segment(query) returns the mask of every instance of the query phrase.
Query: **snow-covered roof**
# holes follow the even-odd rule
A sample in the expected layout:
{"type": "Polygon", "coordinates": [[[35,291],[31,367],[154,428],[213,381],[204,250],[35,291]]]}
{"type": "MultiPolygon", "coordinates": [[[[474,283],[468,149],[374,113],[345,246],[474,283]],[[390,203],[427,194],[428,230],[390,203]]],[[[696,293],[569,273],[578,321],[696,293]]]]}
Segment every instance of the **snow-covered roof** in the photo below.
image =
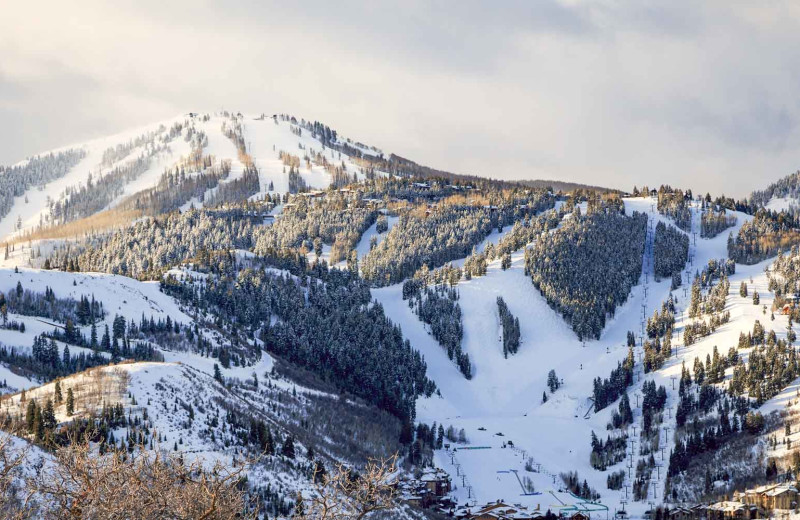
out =
{"type": "Polygon", "coordinates": [[[777,486],[770,490],[766,492],[766,496],[772,497],[780,495],[784,493],[790,492],[797,493],[797,489],[793,486],[789,484],[783,484],[777,486]]]}
{"type": "Polygon", "coordinates": [[[727,511],[729,512],[747,508],[747,507],[743,502],[727,501],[722,501],[709,505],[707,509],[717,511],[727,511]]]}

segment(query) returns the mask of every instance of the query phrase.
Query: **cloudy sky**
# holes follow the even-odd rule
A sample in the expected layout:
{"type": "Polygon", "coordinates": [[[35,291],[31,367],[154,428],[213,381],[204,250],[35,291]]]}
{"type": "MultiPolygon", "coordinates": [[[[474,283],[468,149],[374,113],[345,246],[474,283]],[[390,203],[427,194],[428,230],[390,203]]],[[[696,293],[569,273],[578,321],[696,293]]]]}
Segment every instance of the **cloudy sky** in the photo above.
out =
{"type": "Polygon", "coordinates": [[[800,168],[800,6],[795,2],[598,1],[568,0],[395,2],[307,1],[302,2],[171,0],[48,2],[0,0],[0,163],[11,163],[30,154],[193,111],[285,112],[325,122],[343,134],[441,169],[500,178],[545,178],[577,181],[623,188],[662,183],[739,196],[800,168]]]}

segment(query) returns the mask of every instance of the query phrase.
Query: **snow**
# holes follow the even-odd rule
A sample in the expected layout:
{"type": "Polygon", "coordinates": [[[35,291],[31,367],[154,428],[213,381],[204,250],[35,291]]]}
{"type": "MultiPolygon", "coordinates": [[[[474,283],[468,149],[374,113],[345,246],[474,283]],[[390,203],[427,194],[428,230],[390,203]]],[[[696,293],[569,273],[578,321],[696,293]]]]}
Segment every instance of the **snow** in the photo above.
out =
{"type": "Polygon", "coordinates": [[[786,210],[786,211],[798,208],[799,204],[797,199],[790,197],[774,197],[765,205],[766,209],[773,211],[780,212],[786,210]]]}
{"type": "MultiPolygon", "coordinates": [[[[101,167],[103,153],[107,148],[128,142],[143,134],[156,131],[163,125],[167,129],[175,123],[184,120],[181,115],[166,121],[129,130],[81,144],[70,145],[51,151],[55,152],[62,151],[72,148],[82,148],[87,155],[63,177],[50,182],[41,187],[33,186],[22,195],[16,198],[9,214],[0,219],[0,241],[14,234],[18,217],[22,217],[23,231],[30,230],[40,224],[40,216],[44,216],[48,210],[46,200],[57,201],[67,188],[85,184],[90,173],[96,178],[100,174],[105,173],[109,170],[138,156],[141,152],[142,148],[134,148],[129,155],[118,163],[105,167],[101,167]],[[29,202],[25,204],[25,196],[29,202]]],[[[148,172],[135,181],[137,186],[149,187],[146,181],[151,181],[154,186],[170,156],[177,160],[183,149],[180,144],[185,144],[182,138],[177,138],[170,143],[172,155],[162,154],[148,172]]],[[[50,152],[42,152],[41,156],[50,152]]]]}
{"type": "Polygon", "coordinates": [[[394,216],[387,216],[386,220],[387,220],[388,229],[383,233],[377,233],[377,223],[375,223],[365,231],[356,247],[356,252],[357,250],[359,260],[363,260],[370,251],[370,242],[373,236],[376,237],[376,245],[381,243],[393,226],[398,222],[400,217],[394,216]]]}
{"type": "Polygon", "coordinates": [[[0,269],[0,291],[7,292],[15,287],[20,281],[24,289],[44,293],[47,286],[52,289],[56,297],[78,299],[82,296],[94,296],[98,301],[103,302],[106,313],[106,321],[110,326],[115,314],[120,314],[128,320],[139,320],[142,316],[166,319],[167,315],[174,321],[187,324],[191,322],[190,318],[181,311],[174,300],[160,291],[158,282],[142,282],[122,276],[100,273],[73,273],[50,270],[20,268],[18,274],[12,269],[0,269]]]}
{"type": "MultiPolygon", "coordinates": [[[[202,153],[214,156],[216,165],[223,160],[231,160],[231,174],[222,183],[232,182],[242,176],[244,169],[235,146],[222,132],[223,121],[231,127],[230,118],[222,115],[210,115],[209,121],[193,120],[181,115],[171,119],[80,144],[60,148],[54,152],[71,148],[82,148],[87,155],[64,176],[41,187],[32,187],[21,196],[16,198],[9,214],[0,220],[0,241],[15,235],[17,219],[21,217],[23,225],[22,231],[30,231],[40,224],[40,220],[47,214],[47,199],[57,201],[66,189],[85,184],[90,173],[95,177],[139,156],[144,148],[135,148],[116,164],[101,166],[103,152],[110,147],[125,143],[143,134],[156,131],[162,126],[167,130],[177,122],[187,122],[206,134],[208,142],[202,153]]],[[[282,151],[301,157],[300,174],[311,189],[325,189],[331,184],[331,177],[322,166],[313,165],[309,171],[302,159],[312,152],[323,152],[331,164],[345,167],[351,178],[354,173],[359,180],[365,179],[356,162],[346,155],[329,149],[322,150],[322,144],[304,129],[299,137],[291,131],[300,127],[285,121],[275,121],[271,118],[260,120],[252,116],[242,116],[241,121],[248,150],[259,170],[260,191],[250,198],[259,201],[268,191],[269,183],[273,183],[273,193],[288,192],[288,175],[278,154],[282,151]]],[[[169,144],[169,151],[154,156],[150,167],[136,179],[126,185],[122,194],[114,199],[106,209],[115,207],[126,197],[155,186],[164,170],[175,166],[191,152],[190,145],[182,136],[177,136],[169,144]]],[[[195,199],[183,205],[182,210],[188,209],[193,203],[196,208],[202,207],[202,203],[195,199]]],[[[358,149],[372,155],[379,153],[361,144],[358,149]]],[[[206,196],[213,195],[215,188],[207,191],[206,196]]]]}
{"type": "MultiPolygon", "coordinates": [[[[647,259],[640,284],[633,289],[626,303],[619,307],[598,341],[580,342],[561,315],[552,310],[524,273],[524,250],[513,252],[511,269],[502,271],[499,259],[489,264],[487,275],[458,283],[464,328],[462,346],[473,363],[473,379],[467,381],[401,297],[402,284],[374,290],[373,294],[415,348],[425,356],[429,376],[435,381],[442,395],[418,400],[417,418],[420,422],[441,424],[465,430],[470,446],[491,446],[491,450],[458,450],[456,456],[474,497],[483,500],[506,499],[529,504],[527,497],[520,497],[519,483],[503,471],[515,470],[531,478],[537,490],[556,490],[564,488],[558,473],[574,470],[602,495],[601,501],[613,509],[619,508],[620,492],[606,489],[606,474],[627,466],[627,461],[600,473],[589,466],[591,430],[603,438],[615,404],[595,414],[590,399],[594,377],[606,378],[627,354],[626,332],[642,330],[643,316],[650,317],[670,295],[670,280],[653,281],[651,259],[647,259]],[[501,295],[521,324],[521,343],[518,354],[503,358],[496,298],[501,295]],[[553,368],[564,385],[541,403],[547,375],[553,368]],[[542,473],[525,472],[522,453],[501,446],[509,440],[542,467],[542,473]]],[[[769,305],[763,270],[769,262],[753,266],[737,266],[737,273],[732,278],[728,307],[732,321],[688,348],[679,348],[679,358],[668,361],[660,371],[644,376],[640,362],[636,366],[636,383],[628,390],[633,405],[645,379],[668,388],[668,408],[677,402],[677,391],[673,392],[671,376],[679,375],[682,359],[690,366],[695,356],[705,357],[717,344],[722,353],[737,343],[740,330],[751,330],[755,318],[765,322],[761,308],[738,296],[739,282],[752,276],[765,304],[769,305]]],[[[692,275],[711,259],[727,258],[727,231],[710,240],[700,239],[689,249],[694,262],[686,267],[692,275]]],[[[625,199],[626,211],[647,212],[652,230],[658,221],[670,221],[656,212],[654,198],[625,199]]],[[[678,316],[673,344],[681,344],[686,302],[682,287],[673,293],[678,299],[678,316]]],[[[448,454],[437,451],[437,462],[455,476],[448,454]]],[[[734,233],[749,216],[737,213],[738,225],[730,230],[734,233]]],[[[786,329],[778,317],[771,325],[777,332],[786,329]]],[[[645,505],[640,503],[626,509],[641,514],[645,505]]],[[[467,490],[455,493],[460,504],[467,499],[467,490]]],[[[496,231],[479,248],[503,236],[496,231]]],[[[663,470],[657,486],[659,498],[663,490],[663,470]]],[[[635,420],[641,420],[641,410],[635,408],[635,420]]],[[[695,230],[699,225],[699,216],[695,207],[695,230]]],[[[674,423],[674,413],[665,422],[665,426],[674,423]]],[[[548,507],[558,501],[545,497],[548,507]]],[[[637,360],[642,347],[636,347],[637,360]]]]}
{"type": "Polygon", "coordinates": [[[191,152],[191,148],[190,143],[186,142],[183,138],[177,137],[170,142],[168,151],[160,153],[153,157],[149,168],[138,177],[124,186],[123,192],[110,203],[107,209],[115,207],[122,201],[129,196],[156,186],[161,176],[165,170],[173,166],[183,158],[188,156],[191,152]]]}
{"type": "MultiPolygon", "coordinates": [[[[552,310],[524,272],[524,249],[513,253],[511,267],[502,271],[499,258],[489,264],[487,275],[459,283],[464,329],[462,347],[473,363],[473,378],[467,381],[401,297],[402,284],[373,290],[373,297],[382,304],[388,317],[401,326],[404,335],[425,358],[429,377],[435,381],[441,394],[417,401],[417,421],[464,428],[469,442],[456,451],[438,450],[435,463],[453,475],[458,503],[503,499],[544,510],[584,504],[564,492],[559,473],[574,470],[601,494],[601,502],[615,511],[625,493],[606,489],[606,474],[627,467],[629,460],[601,472],[589,467],[591,431],[604,438],[614,405],[594,414],[590,398],[595,377],[606,378],[627,353],[626,332],[642,330],[643,323],[670,295],[670,280],[653,281],[651,257],[646,259],[644,273],[627,300],[608,321],[600,340],[580,342],[560,314],[552,310]],[[522,327],[519,353],[503,358],[496,298],[501,295],[522,327]],[[542,404],[547,375],[552,368],[564,384],[542,404]],[[539,495],[524,495],[514,472],[531,479],[539,495]],[[525,459],[532,459],[540,472],[525,471],[525,459]],[[464,447],[487,447],[471,451],[464,447]]],[[[739,332],[751,330],[756,319],[783,338],[788,319],[777,314],[774,322],[747,298],[738,296],[739,283],[744,280],[761,295],[761,305],[772,305],[764,270],[772,260],[751,266],[737,265],[726,306],[732,320],[688,348],[682,345],[690,280],[709,260],[727,257],[727,237],[751,217],[737,212],[737,226],[709,240],[691,234],[691,262],[684,271],[684,286],[674,291],[678,309],[673,345],[678,345],[678,353],[658,371],[645,375],[637,361],[635,383],[629,391],[636,421],[642,420],[636,397],[644,381],[652,380],[668,389],[666,426],[675,426],[671,410],[678,401],[672,378],[680,375],[682,361],[691,366],[695,357],[705,358],[717,346],[723,355],[737,343],[739,332]]],[[[116,313],[137,321],[143,315],[189,323],[193,321],[154,283],[98,273],[67,273],[22,268],[18,274],[11,269],[0,269],[0,291],[12,290],[20,280],[25,288],[42,293],[48,285],[59,298],[93,295],[104,303],[109,326],[116,313]]],[[[278,154],[283,151],[302,157],[313,150],[323,152],[331,164],[344,164],[351,176],[360,169],[350,158],[325,148],[305,130],[297,137],[289,122],[243,117],[242,123],[248,148],[259,170],[260,192],[254,198],[264,196],[271,181],[277,193],[288,191],[288,175],[278,154]]],[[[25,230],[38,224],[48,196],[54,200],[68,187],[84,183],[90,171],[96,174],[103,149],[158,127],[154,126],[82,144],[88,155],[63,178],[27,191],[28,206],[18,197],[11,213],[0,221],[0,238],[11,234],[18,215],[22,215],[25,230]]],[[[131,388],[141,403],[155,386],[163,378],[183,378],[195,369],[210,377],[215,360],[191,353],[164,351],[167,363],[126,365],[133,377],[131,388]]],[[[209,139],[204,153],[233,164],[228,182],[241,177],[244,168],[231,141],[220,132],[225,117],[213,115],[209,121],[195,124],[209,139]]],[[[125,188],[125,196],[155,185],[162,171],[188,152],[188,145],[180,136],[171,142],[172,153],[159,156],[148,171],[125,188]]],[[[10,316],[26,323],[26,333],[0,330],[0,343],[29,349],[35,335],[53,328],[33,318],[10,316]]],[[[647,212],[651,231],[659,221],[671,222],[656,211],[653,198],[625,198],[626,212],[647,212]]],[[[275,361],[265,353],[255,366],[223,369],[224,376],[242,379],[271,372],[275,361]]],[[[797,404],[800,379],[762,406],[763,412],[778,411],[797,404]]],[[[331,178],[320,165],[308,169],[303,162],[299,170],[311,189],[325,189],[331,178]]],[[[35,383],[0,366],[0,376],[13,388],[32,388],[35,383]]],[[[384,239],[373,224],[363,235],[356,247],[360,259],[368,253],[371,238],[384,239]]],[[[494,231],[476,247],[480,252],[490,243],[496,244],[509,230],[494,231]]],[[[768,209],[787,209],[797,203],[792,199],[772,199],[768,209]]],[[[644,512],[646,502],[626,507],[635,516],[644,512]]],[[[198,440],[187,439],[187,448],[203,450],[198,440]]],[[[659,500],[663,492],[663,477],[654,486],[659,500]]],[[[693,207],[695,231],[699,226],[699,209],[693,207]]],[[[294,387],[289,381],[272,381],[281,388],[294,387]]],[[[330,245],[323,246],[323,258],[329,258],[330,245]]],[[[18,264],[24,253],[19,251],[12,260],[18,264]]],[[[666,430],[662,443],[673,444],[666,430]]],[[[390,229],[399,218],[388,217],[390,229]]],[[[638,362],[641,347],[635,350],[638,362]]],[[[739,352],[746,359],[748,350],[739,352]]]]}

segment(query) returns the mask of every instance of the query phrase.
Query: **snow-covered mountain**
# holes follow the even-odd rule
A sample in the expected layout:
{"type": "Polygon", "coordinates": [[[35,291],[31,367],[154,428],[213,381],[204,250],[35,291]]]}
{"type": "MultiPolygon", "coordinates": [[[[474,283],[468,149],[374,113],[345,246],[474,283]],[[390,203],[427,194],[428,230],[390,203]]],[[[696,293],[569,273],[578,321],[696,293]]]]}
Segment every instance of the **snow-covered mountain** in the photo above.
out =
{"type": "MultiPolygon", "coordinates": [[[[6,176],[23,177],[19,171],[27,167],[38,170],[42,159],[62,153],[74,152],[80,155],[79,160],[70,162],[52,178],[44,177],[47,182],[15,183],[16,194],[0,214],[0,240],[60,222],[51,210],[53,204],[70,199],[79,188],[94,185],[88,194],[89,199],[103,198],[105,203],[80,214],[81,219],[117,207],[128,197],[157,186],[164,172],[182,166],[186,169],[193,153],[211,158],[214,165],[230,162],[230,173],[218,183],[224,185],[241,178],[245,170],[244,157],[237,146],[242,145],[258,171],[258,185],[248,197],[259,201],[266,194],[290,192],[287,155],[297,158],[296,168],[303,183],[311,189],[326,189],[333,180],[332,169],[337,167],[346,172],[351,180],[364,179],[364,171],[358,160],[361,155],[382,156],[382,151],[339,136],[329,129],[326,137],[323,125],[319,134],[313,131],[313,123],[287,116],[225,114],[190,114],[85,143],[80,143],[43,153],[9,167],[6,176]],[[123,178],[109,187],[100,187],[97,181],[108,175],[114,175],[123,170],[123,178]],[[346,145],[353,157],[324,145],[341,143],[346,145]],[[240,142],[225,133],[235,131],[240,142]],[[323,161],[334,166],[325,167],[323,161]]],[[[200,198],[212,196],[217,188],[212,186],[200,197],[187,201],[185,206],[203,207],[200,198]]]]}
{"type": "Polygon", "coordinates": [[[431,464],[447,472],[453,484],[446,496],[403,494],[407,502],[465,515],[496,499],[532,511],[571,514],[579,510],[599,519],[623,509],[636,518],[657,505],[692,505],[775,479],[778,470],[791,471],[798,370],[793,343],[798,279],[800,228],[791,217],[757,213],[756,206],[778,210],[779,191],[744,203],[700,197],[668,188],[627,194],[585,188],[568,193],[438,172],[337,135],[327,126],[290,116],[194,114],[32,158],[0,172],[25,184],[0,215],[0,235],[8,241],[0,266],[0,372],[9,431],[41,446],[42,434],[25,421],[30,403],[53,403],[55,433],[98,418],[105,427],[97,449],[167,449],[210,460],[232,461],[245,454],[268,453],[247,476],[272,516],[290,515],[297,491],[311,497],[315,470],[398,454],[408,482],[431,464]],[[75,399],[67,414],[66,391],[75,399]]]}

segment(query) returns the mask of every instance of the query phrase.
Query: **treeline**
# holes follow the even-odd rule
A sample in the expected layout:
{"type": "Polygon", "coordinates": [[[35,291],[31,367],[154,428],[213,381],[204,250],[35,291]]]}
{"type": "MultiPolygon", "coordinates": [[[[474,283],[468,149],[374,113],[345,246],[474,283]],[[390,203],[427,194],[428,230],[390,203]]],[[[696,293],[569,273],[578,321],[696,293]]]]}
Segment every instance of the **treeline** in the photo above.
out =
{"type": "Polygon", "coordinates": [[[126,142],[119,143],[104,150],[101,164],[105,167],[109,167],[118,162],[126,158],[134,149],[147,146],[155,141],[156,137],[166,131],[165,125],[160,125],[158,129],[154,131],[144,133],[126,142]]]}
{"type": "Polygon", "coordinates": [[[642,429],[642,437],[648,436],[652,433],[654,425],[662,421],[656,416],[662,412],[666,403],[667,396],[665,387],[661,385],[657,387],[653,380],[643,382],[642,391],[643,396],[642,405],[642,412],[643,416],[642,429]]]}
{"type": "Polygon", "coordinates": [[[155,187],[140,192],[124,200],[120,205],[121,209],[137,209],[146,215],[155,216],[177,210],[192,199],[196,199],[201,204],[205,204],[207,192],[217,187],[221,182],[229,177],[231,169],[231,162],[226,160],[214,165],[212,156],[203,156],[200,171],[193,172],[191,168],[177,167],[173,170],[168,170],[163,173],[155,187]]]}
{"type": "Polygon", "coordinates": [[[449,359],[455,362],[461,372],[469,380],[472,376],[472,367],[468,354],[462,351],[461,344],[463,337],[462,312],[458,303],[459,295],[457,288],[443,285],[427,286],[423,277],[416,277],[403,283],[403,298],[409,300],[409,305],[424,323],[428,324],[433,336],[446,351],[449,359]]]}
{"type": "Polygon", "coordinates": [[[612,436],[609,434],[605,442],[598,438],[593,430],[591,433],[591,444],[592,450],[590,454],[590,464],[595,470],[604,471],[609,467],[623,461],[626,455],[626,451],[628,436],[624,434],[612,436]]]}
{"type": "Polygon", "coordinates": [[[76,269],[83,271],[96,271],[123,275],[140,279],[159,279],[163,272],[202,253],[218,250],[250,249],[255,245],[254,229],[259,227],[246,207],[226,211],[200,210],[191,210],[183,213],[175,212],[163,216],[138,221],[131,226],[120,229],[108,235],[91,241],[84,252],[63,249],[56,251],[50,259],[51,266],[68,265],[70,261],[77,263],[76,269]]]}
{"type": "MultiPolygon", "coordinates": [[[[747,200],[754,208],[763,208],[774,198],[788,198],[796,200],[800,198],[800,171],[797,171],[771,184],[763,190],[753,192],[747,200]]],[[[792,208],[791,213],[797,213],[792,208]]]]}
{"type": "Polygon", "coordinates": [[[184,124],[176,122],[167,133],[157,136],[153,135],[153,140],[146,144],[141,154],[136,158],[115,167],[104,174],[100,174],[95,178],[90,174],[85,184],[78,186],[69,186],[57,201],[49,201],[48,224],[61,224],[87,217],[104,209],[118,197],[124,193],[125,186],[136,179],[149,169],[153,158],[161,153],[167,153],[169,149],[169,143],[183,132],[184,124]]]}
{"type": "Polygon", "coordinates": [[[0,290],[0,312],[5,322],[8,312],[25,316],[33,316],[45,318],[62,323],[72,322],[82,326],[94,323],[105,318],[104,304],[93,297],[83,295],[77,300],[70,298],[57,298],[50,286],[46,287],[44,293],[37,293],[23,288],[22,282],[18,282],[16,288],[5,293],[0,290]]]}
{"type": "Polygon", "coordinates": [[[688,260],[689,244],[689,236],[672,226],[667,226],[662,222],[658,222],[656,226],[653,245],[654,251],[654,270],[656,281],[662,278],[672,278],[676,273],[680,278],[680,273],[688,260]]]}
{"type": "Polygon", "coordinates": [[[676,412],[676,424],[675,443],[669,461],[665,491],[674,501],[696,500],[712,491],[710,484],[715,480],[723,478],[734,483],[738,482],[753,483],[755,468],[750,465],[741,466],[742,457],[751,452],[764,425],[764,418],[758,413],[751,412],[748,400],[742,397],[730,397],[717,387],[702,381],[693,381],[691,373],[684,365],[679,384],[679,402],[676,412]],[[720,459],[715,456],[724,446],[726,455],[720,459]]]}
{"type": "Polygon", "coordinates": [[[84,244],[67,244],[55,250],[45,262],[46,266],[62,268],[66,270],[101,271],[144,279],[158,279],[165,270],[201,255],[208,259],[215,250],[226,253],[238,249],[248,250],[272,260],[275,267],[286,268],[296,272],[305,272],[307,265],[306,252],[314,250],[321,252],[321,241],[332,243],[331,260],[337,261],[346,256],[354,248],[364,231],[375,222],[376,211],[355,206],[345,200],[334,197],[332,201],[309,207],[298,201],[297,208],[288,209],[273,225],[262,225],[264,205],[259,203],[242,203],[223,209],[191,209],[182,213],[176,212],[140,221],[106,235],[88,239],[84,244]]]}
{"type": "Polygon", "coordinates": [[[554,200],[548,192],[535,191],[529,194],[525,192],[514,192],[505,196],[501,193],[494,195],[497,203],[484,206],[467,205],[464,200],[441,202],[438,207],[428,210],[423,206],[418,206],[412,211],[402,216],[399,222],[395,224],[384,239],[365,257],[362,267],[363,276],[374,285],[381,286],[399,282],[411,276],[423,265],[438,267],[450,261],[468,256],[473,248],[495,229],[500,229],[527,214],[534,213],[552,207],[554,200]]]}
{"type": "Polygon", "coordinates": [[[21,197],[31,186],[41,186],[62,177],[81,160],[87,155],[84,149],[70,149],[65,151],[32,157],[18,166],[0,166],[0,218],[4,218],[10,213],[15,197],[21,197]]]}
{"type": "Polygon", "coordinates": [[[568,219],[556,231],[544,235],[531,247],[525,249],[525,260],[526,272],[554,310],[563,315],[580,339],[599,338],[609,315],[613,316],[616,307],[625,302],[631,289],[637,282],[641,274],[647,222],[647,216],[639,213],[628,216],[615,212],[596,212],[582,217],[577,215],[568,219]]]}
{"type": "Polygon", "coordinates": [[[359,188],[363,190],[365,198],[374,199],[396,199],[410,202],[439,200],[464,191],[473,191],[472,185],[454,184],[442,179],[429,179],[422,183],[419,178],[390,176],[386,177],[368,178],[359,188]],[[470,186],[468,190],[465,186],[470,186]]]}
{"type": "Polygon", "coordinates": [[[560,475],[567,488],[571,492],[575,495],[586,500],[597,500],[601,497],[594,489],[589,486],[586,480],[581,483],[577,472],[567,472],[560,475]]]}
{"type": "Polygon", "coordinates": [[[258,169],[252,164],[245,166],[242,176],[227,182],[218,182],[217,186],[208,197],[208,206],[216,206],[244,201],[259,192],[260,188],[258,169]]]}
{"type": "Polygon", "coordinates": [[[610,404],[614,402],[622,395],[626,395],[626,389],[632,384],[633,380],[634,355],[632,345],[629,345],[629,350],[626,359],[618,364],[617,368],[613,369],[609,378],[605,379],[598,377],[593,381],[593,391],[594,411],[598,412],[610,404]]]}
{"type": "Polygon", "coordinates": [[[712,238],[718,235],[727,229],[736,225],[737,219],[735,215],[728,215],[724,207],[717,210],[710,207],[701,214],[701,228],[700,235],[704,238],[712,238]]]}
{"type": "Polygon", "coordinates": [[[61,352],[54,339],[49,340],[42,336],[37,336],[34,340],[34,351],[30,352],[12,347],[0,345],[0,363],[30,378],[44,383],[56,378],[73,374],[94,367],[108,364],[109,360],[97,352],[72,354],[66,344],[61,352]]]}
{"type": "Polygon", "coordinates": [[[755,347],[747,357],[747,361],[735,366],[731,380],[728,386],[729,393],[734,396],[742,395],[746,392],[759,405],[776,395],[800,375],[800,369],[795,348],[782,339],[777,339],[776,335],[773,330],[768,334],[764,333],[763,326],[757,321],[752,332],[746,340],[740,337],[739,348],[750,346],[755,347]]]}
{"type": "Polygon", "coordinates": [[[690,191],[685,192],[679,189],[673,189],[669,186],[662,185],[658,190],[657,199],[657,208],[660,213],[671,218],[676,225],[682,230],[687,232],[691,231],[692,221],[692,215],[689,206],[692,196],[690,191]]]}
{"type": "MultiPolygon", "coordinates": [[[[380,304],[372,303],[369,287],[352,273],[332,269],[327,273],[325,282],[303,276],[299,279],[267,271],[264,267],[240,268],[230,265],[222,276],[210,276],[198,283],[181,281],[169,276],[162,285],[164,291],[197,311],[209,312],[223,323],[230,323],[255,332],[268,351],[310,371],[342,390],[352,393],[408,422],[413,420],[415,399],[421,395],[430,395],[436,387],[425,375],[426,365],[420,354],[403,337],[399,328],[387,319],[380,304]]],[[[236,341],[243,344],[247,337],[236,341]]]]}
{"type": "Polygon", "coordinates": [[[501,296],[497,297],[498,313],[502,329],[503,355],[507,358],[509,354],[514,354],[518,351],[520,343],[520,328],[519,319],[512,315],[507,305],[501,296]]]}
{"type": "MultiPolygon", "coordinates": [[[[779,253],[767,275],[769,280],[769,290],[774,291],[776,298],[787,295],[791,296],[800,290],[800,250],[797,245],[793,245],[786,253],[780,252],[779,253]]],[[[747,297],[746,284],[742,296],[747,297]]]]}
{"type": "Polygon", "coordinates": [[[363,207],[359,201],[338,193],[331,193],[322,200],[311,202],[305,197],[292,197],[294,206],[287,207],[271,226],[265,226],[257,231],[254,252],[263,256],[272,255],[280,249],[302,247],[309,251],[315,251],[319,257],[322,251],[322,243],[331,244],[330,261],[336,263],[344,259],[355,248],[364,232],[376,221],[377,214],[375,210],[363,207]]]}
{"type": "Polygon", "coordinates": [[[728,253],[730,258],[736,262],[751,265],[776,255],[780,251],[786,251],[795,245],[800,244],[800,214],[791,214],[785,211],[778,213],[762,209],[755,214],[754,218],[743,223],[737,235],[729,237],[728,244],[728,253]]]}

